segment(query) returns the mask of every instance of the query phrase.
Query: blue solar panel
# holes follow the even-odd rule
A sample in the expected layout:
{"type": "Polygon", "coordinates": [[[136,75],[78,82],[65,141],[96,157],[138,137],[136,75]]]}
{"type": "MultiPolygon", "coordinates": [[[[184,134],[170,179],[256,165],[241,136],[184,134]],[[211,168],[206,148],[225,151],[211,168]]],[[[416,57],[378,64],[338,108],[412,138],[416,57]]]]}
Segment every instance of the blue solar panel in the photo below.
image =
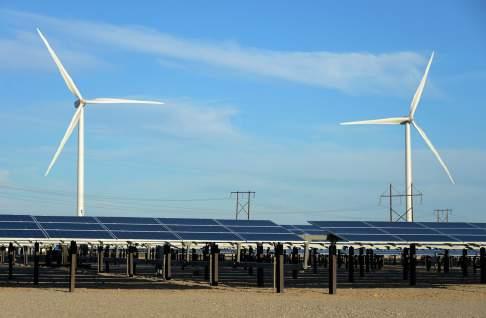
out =
{"type": "Polygon", "coordinates": [[[27,215],[0,215],[0,221],[23,221],[32,222],[33,220],[31,216],[27,215]]]}
{"type": "Polygon", "coordinates": [[[321,227],[348,227],[370,227],[365,222],[359,221],[308,221],[310,224],[321,227]]]}
{"type": "Polygon", "coordinates": [[[131,240],[164,240],[171,241],[178,240],[178,239],[173,233],[167,232],[137,232],[133,231],[129,232],[119,231],[114,231],[112,232],[118,239],[131,240]]]}
{"type": "Polygon", "coordinates": [[[168,231],[163,225],[157,224],[124,224],[112,223],[114,224],[106,223],[108,224],[103,224],[111,231],[168,231]]]}
{"type": "Polygon", "coordinates": [[[347,234],[342,236],[345,240],[353,242],[400,242],[400,239],[392,235],[382,234],[369,235],[367,234],[347,234]]]}
{"type": "Polygon", "coordinates": [[[218,219],[217,221],[223,225],[228,226],[275,226],[277,225],[273,222],[268,220],[228,220],[218,219]]]}
{"type": "Polygon", "coordinates": [[[449,235],[453,235],[455,236],[460,234],[471,235],[486,235],[486,229],[469,228],[467,229],[453,229],[449,228],[445,229],[446,228],[442,229],[438,229],[437,231],[449,235]]]}
{"type": "Polygon", "coordinates": [[[225,232],[229,232],[229,230],[222,226],[196,226],[176,225],[168,225],[167,227],[171,230],[175,232],[197,232],[202,233],[213,232],[220,233],[225,232]]]}
{"type": "Polygon", "coordinates": [[[58,222],[79,223],[99,223],[92,217],[86,216],[82,217],[76,216],[35,216],[36,220],[39,222],[58,222]]]}
{"type": "Polygon", "coordinates": [[[258,242],[264,242],[268,241],[275,242],[295,242],[299,241],[299,242],[303,241],[303,239],[296,235],[291,233],[283,234],[276,234],[254,233],[239,233],[239,237],[240,235],[245,241],[258,242]]]}
{"type": "Polygon", "coordinates": [[[456,242],[457,240],[450,237],[451,236],[442,235],[438,234],[440,235],[397,235],[404,241],[413,243],[422,242],[456,242]]]}
{"type": "Polygon", "coordinates": [[[68,230],[104,230],[100,224],[90,223],[59,223],[50,222],[46,223],[40,223],[41,227],[45,229],[49,229],[68,230]]]}
{"type": "Polygon", "coordinates": [[[454,235],[455,238],[462,242],[486,242],[486,235],[454,235]]]}
{"type": "Polygon", "coordinates": [[[32,222],[22,222],[8,221],[10,222],[5,221],[4,222],[0,222],[0,229],[13,229],[11,230],[18,229],[39,229],[39,228],[36,223],[32,222]]]}
{"type": "Polygon", "coordinates": [[[225,241],[229,242],[234,241],[242,241],[239,237],[234,234],[227,232],[229,233],[197,233],[181,232],[176,233],[184,240],[187,241],[225,241]]]}
{"type": "Polygon", "coordinates": [[[4,229],[0,229],[0,237],[5,238],[45,238],[45,237],[44,233],[40,230],[24,230],[18,229],[12,230],[4,229]]]}
{"type": "Polygon", "coordinates": [[[158,218],[159,221],[164,224],[169,225],[219,225],[215,220],[211,219],[201,219],[193,218],[189,219],[177,218],[158,218]]]}
{"type": "Polygon", "coordinates": [[[410,227],[412,228],[384,228],[382,229],[388,233],[395,235],[400,234],[439,234],[434,231],[434,230],[423,228],[416,228],[410,227]]]}
{"type": "Polygon", "coordinates": [[[113,239],[107,231],[87,231],[79,230],[81,231],[69,230],[46,230],[47,234],[52,238],[56,238],[77,239],[113,239]]]}
{"type": "Polygon", "coordinates": [[[486,230],[486,223],[472,223],[470,224],[476,227],[485,228],[486,230]]]}
{"type": "Polygon", "coordinates": [[[435,228],[439,229],[444,228],[474,228],[473,226],[467,223],[459,223],[455,222],[447,223],[427,222],[420,222],[420,224],[424,225],[430,228],[435,228]]]}
{"type": "Polygon", "coordinates": [[[243,226],[233,227],[235,226],[228,226],[228,227],[232,232],[239,233],[281,233],[288,234],[289,232],[288,230],[282,227],[278,226],[261,226],[257,227],[243,226]]]}
{"type": "Polygon", "coordinates": [[[384,232],[376,228],[368,227],[363,228],[353,227],[338,227],[334,228],[327,228],[330,232],[338,234],[385,234],[384,232]]]}
{"type": "Polygon", "coordinates": [[[110,223],[132,224],[158,224],[156,220],[154,218],[138,217],[98,217],[98,220],[100,220],[100,222],[105,224],[110,223]]]}
{"type": "Polygon", "coordinates": [[[369,221],[371,222],[366,222],[374,227],[385,228],[424,228],[423,226],[418,223],[408,222],[392,222],[374,221],[369,221]]]}

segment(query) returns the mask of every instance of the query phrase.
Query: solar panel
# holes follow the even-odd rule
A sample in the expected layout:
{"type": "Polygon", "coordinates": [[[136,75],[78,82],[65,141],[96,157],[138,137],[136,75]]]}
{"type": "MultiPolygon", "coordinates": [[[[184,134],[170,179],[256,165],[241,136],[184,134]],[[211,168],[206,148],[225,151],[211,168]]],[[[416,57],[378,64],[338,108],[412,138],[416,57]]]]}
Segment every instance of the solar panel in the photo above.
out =
{"type": "Polygon", "coordinates": [[[111,231],[168,231],[163,225],[159,224],[133,224],[113,223],[107,223],[103,225],[111,231]]]}
{"type": "Polygon", "coordinates": [[[31,216],[29,215],[9,215],[3,214],[5,215],[0,215],[0,221],[23,221],[32,222],[33,220],[31,216]]]}
{"type": "Polygon", "coordinates": [[[178,232],[189,232],[210,233],[219,233],[230,232],[228,229],[222,226],[199,226],[177,225],[167,225],[167,226],[171,231],[178,232]]]}
{"type": "Polygon", "coordinates": [[[158,224],[158,223],[154,218],[138,217],[98,217],[98,219],[101,223],[108,224],[114,223],[127,224],[158,224]]]}
{"type": "Polygon", "coordinates": [[[434,233],[430,230],[432,229],[420,228],[415,228],[411,227],[409,228],[382,228],[382,230],[386,232],[394,235],[401,234],[417,234],[415,235],[422,234],[427,234],[434,233]]]}
{"type": "Polygon", "coordinates": [[[420,234],[416,235],[398,235],[398,237],[402,239],[404,241],[412,243],[425,242],[457,242],[457,240],[449,236],[443,235],[437,234],[439,235],[425,235],[420,234]]]}
{"type": "Polygon", "coordinates": [[[370,221],[365,223],[369,224],[374,227],[383,228],[425,228],[420,223],[408,222],[394,222],[374,221],[370,221]]]}
{"type": "Polygon", "coordinates": [[[385,234],[384,232],[379,229],[371,227],[364,227],[360,228],[356,227],[339,227],[333,228],[327,227],[328,230],[333,233],[340,234],[385,234]]]}
{"type": "Polygon", "coordinates": [[[432,228],[442,229],[447,228],[473,228],[475,227],[468,223],[464,223],[452,222],[446,223],[428,222],[421,222],[419,223],[427,227],[432,228]]]}
{"type": "Polygon", "coordinates": [[[462,242],[486,242],[486,235],[454,235],[455,238],[462,242]]]}
{"type": "Polygon", "coordinates": [[[386,234],[371,234],[373,235],[365,234],[345,234],[347,235],[342,235],[341,237],[348,241],[353,242],[399,242],[402,240],[395,236],[386,234]]]}
{"type": "Polygon", "coordinates": [[[77,239],[113,239],[110,234],[106,231],[100,231],[66,230],[46,230],[46,231],[50,238],[54,238],[77,239]]]}
{"type": "Polygon", "coordinates": [[[41,230],[32,230],[14,229],[16,230],[10,229],[0,229],[0,237],[3,238],[46,238],[44,234],[41,230]]]}
{"type": "Polygon", "coordinates": [[[172,233],[168,232],[145,232],[139,231],[141,232],[133,231],[111,231],[118,239],[129,240],[151,240],[158,241],[156,240],[166,241],[175,241],[180,239],[172,233]]]}
{"type": "Polygon", "coordinates": [[[181,240],[190,241],[218,241],[223,242],[242,241],[239,237],[232,233],[207,233],[185,232],[177,232],[177,234],[183,239],[181,240]]]}
{"type": "Polygon", "coordinates": [[[33,222],[22,222],[6,221],[2,221],[4,222],[0,222],[0,229],[13,229],[11,230],[20,229],[36,229],[38,230],[39,228],[37,224],[33,222]]]}
{"type": "Polygon", "coordinates": [[[228,226],[276,226],[278,225],[273,222],[268,220],[232,220],[218,219],[216,221],[223,225],[228,226]]]}
{"type": "Polygon", "coordinates": [[[438,229],[438,231],[445,234],[452,235],[457,236],[455,235],[463,234],[468,235],[466,234],[473,235],[486,235],[486,229],[469,228],[465,229],[464,229],[445,228],[441,229],[438,229]]]}
{"type": "Polygon", "coordinates": [[[88,216],[81,217],[77,216],[35,216],[35,219],[39,222],[54,222],[59,223],[57,222],[76,223],[98,223],[95,218],[88,216]]]}
{"type": "Polygon", "coordinates": [[[215,220],[211,219],[204,219],[190,218],[186,219],[182,218],[158,218],[158,219],[162,224],[169,225],[219,225],[215,220]]]}
{"type": "Polygon", "coordinates": [[[279,226],[261,226],[257,227],[247,226],[237,226],[239,227],[232,226],[228,226],[228,227],[232,232],[239,233],[281,233],[288,234],[289,230],[279,226]]]}
{"type": "Polygon", "coordinates": [[[327,227],[333,227],[331,228],[340,227],[369,227],[369,225],[364,222],[360,221],[309,221],[307,222],[313,225],[326,228],[327,227]]]}
{"type": "Polygon", "coordinates": [[[291,233],[283,234],[275,234],[255,233],[239,233],[239,234],[245,241],[256,242],[264,242],[268,241],[273,242],[296,242],[303,241],[303,239],[296,235],[291,233]]]}
{"type": "Polygon", "coordinates": [[[94,223],[60,223],[50,222],[48,223],[40,223],[40,224],[42,228],[47,230],[48,229],[69,230],[94,230],[105,231],[105,230],[100,224],[94,223]]]}

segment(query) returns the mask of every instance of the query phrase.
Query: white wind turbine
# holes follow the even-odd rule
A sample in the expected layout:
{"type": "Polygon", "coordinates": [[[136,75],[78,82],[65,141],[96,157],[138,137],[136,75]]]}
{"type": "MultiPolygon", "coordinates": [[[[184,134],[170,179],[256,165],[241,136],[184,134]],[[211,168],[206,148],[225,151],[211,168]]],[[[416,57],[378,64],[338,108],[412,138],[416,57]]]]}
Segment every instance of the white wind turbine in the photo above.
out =
{"type": "Polygon", "coordinates": [[[397,125],[405,125],[405,165],[406,187],[406,216],[407,222],[413,222],[414,218],[413,212],[412,197],[413,186],[412,175],[411,132],[411,125],[414,126],[437,159],[447,174],[451,182],[455,184],[454,180],[451,175],[448,168],[431,142],[425,133],[418,125],[415,120],[414,116],[421,97],[426,83],[429,70],[434,56],[434,51],[431,56],[422,79],[411,102],[409,114],[407,117],[400,117],[390,118],[371,120],[341,123],[341,125],[361,125],[374,124],[397,125]]]}
{"type": "Polygon", "coordinates": [[[164,104],[157,101],[150,101],[134,100],[114,98],[106,98],[84,99],[70,76],[65,69],[54,51],[51,47],[46,39],[39,29],[36,29],[38,33],[48,50],[68,88],[76,98],[74,105],[76,110],[62,139],[46,171],[45,176],[47,176],[61,153],[65,144],[71,135],[77,124],[78,126],[78,150],[77,175],[78,179],[77,190],[77,216],[84,216],[85,212],[84,203],[84,114],[85,106],[89,104],[160,104],[164,104]]]}

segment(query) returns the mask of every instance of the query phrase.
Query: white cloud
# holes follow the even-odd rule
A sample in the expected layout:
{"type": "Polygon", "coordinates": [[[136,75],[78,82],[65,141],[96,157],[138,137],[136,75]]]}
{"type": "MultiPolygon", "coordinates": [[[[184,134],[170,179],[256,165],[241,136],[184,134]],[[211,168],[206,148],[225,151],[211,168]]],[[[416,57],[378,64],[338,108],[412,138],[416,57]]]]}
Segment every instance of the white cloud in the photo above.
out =
{"type": "MultiPolygon", "coordinates": [[[[53,63],[50,59],[48,52],[36,34],[23,31],[19,31],[9,38],[0,38],[0,69],[11,69],[15,70],[22,69],[31,70],[54,71],[56,70],[53,63]]],[[[77,69],[98,67],[107,63],[90,54],[72,49],[67,49],[65,45],[54,48],[61,58],[64,64],[69,65],[69,69],[77,69]]]]}
{"type": "Polygon", "coordinates": [[[369,93],[376,94],[403,94],[409,88],[412,92],[417,83],[426,61],[423,56],[414,52],[396,52],[375,54],[367,52],[344,52],[340,53],[328,51],[307,52],[303,51],[280,51],[248,47],[231,42],[213,42],[182,38],[137,26],[123,26],[79,20],[67,20],[27,13],[3,10],[0,16],[24,27],[26,23],[30,25],[38,24],[50,31],[54,30],[87,43],[95,42],[99,45],[117,46],[133,51],[154,55],[156,60],[165,64],[169,61],[170,66],[178,65],[178,62],[194,62],[248,74],[334,89],[353,94],[369,93]]]}

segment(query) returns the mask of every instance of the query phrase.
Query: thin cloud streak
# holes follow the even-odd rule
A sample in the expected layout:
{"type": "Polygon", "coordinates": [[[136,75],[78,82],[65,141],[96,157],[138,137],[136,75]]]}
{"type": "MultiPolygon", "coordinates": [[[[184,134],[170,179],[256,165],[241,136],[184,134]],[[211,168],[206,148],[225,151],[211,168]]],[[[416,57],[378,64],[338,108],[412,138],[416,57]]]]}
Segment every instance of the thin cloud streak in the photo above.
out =
{"type": "Polygon", "coordinates": [[[154,55],[156,61],[168,59],[197,63],[252,75],[277,79],[338,90],[350,94],[370,94],[401,95],[407,90],[414,90],[426,61],[425,57],[414,52],[397,52],[376,54],[365,52],[346,52],[340,53],[325,51],[308,52],[300,51],[282,51],[245,47],[233,42],[213,42],[182,38],[138,26],[124,26],[80,20],[67,20],[23,12],[2,10],[0,16],[11,21],[21,27],[25,27],[34,23],[51,31],[52,29],[87,42],[95,42],[99,45],[117,46],[133,51],[154,55]]]}

